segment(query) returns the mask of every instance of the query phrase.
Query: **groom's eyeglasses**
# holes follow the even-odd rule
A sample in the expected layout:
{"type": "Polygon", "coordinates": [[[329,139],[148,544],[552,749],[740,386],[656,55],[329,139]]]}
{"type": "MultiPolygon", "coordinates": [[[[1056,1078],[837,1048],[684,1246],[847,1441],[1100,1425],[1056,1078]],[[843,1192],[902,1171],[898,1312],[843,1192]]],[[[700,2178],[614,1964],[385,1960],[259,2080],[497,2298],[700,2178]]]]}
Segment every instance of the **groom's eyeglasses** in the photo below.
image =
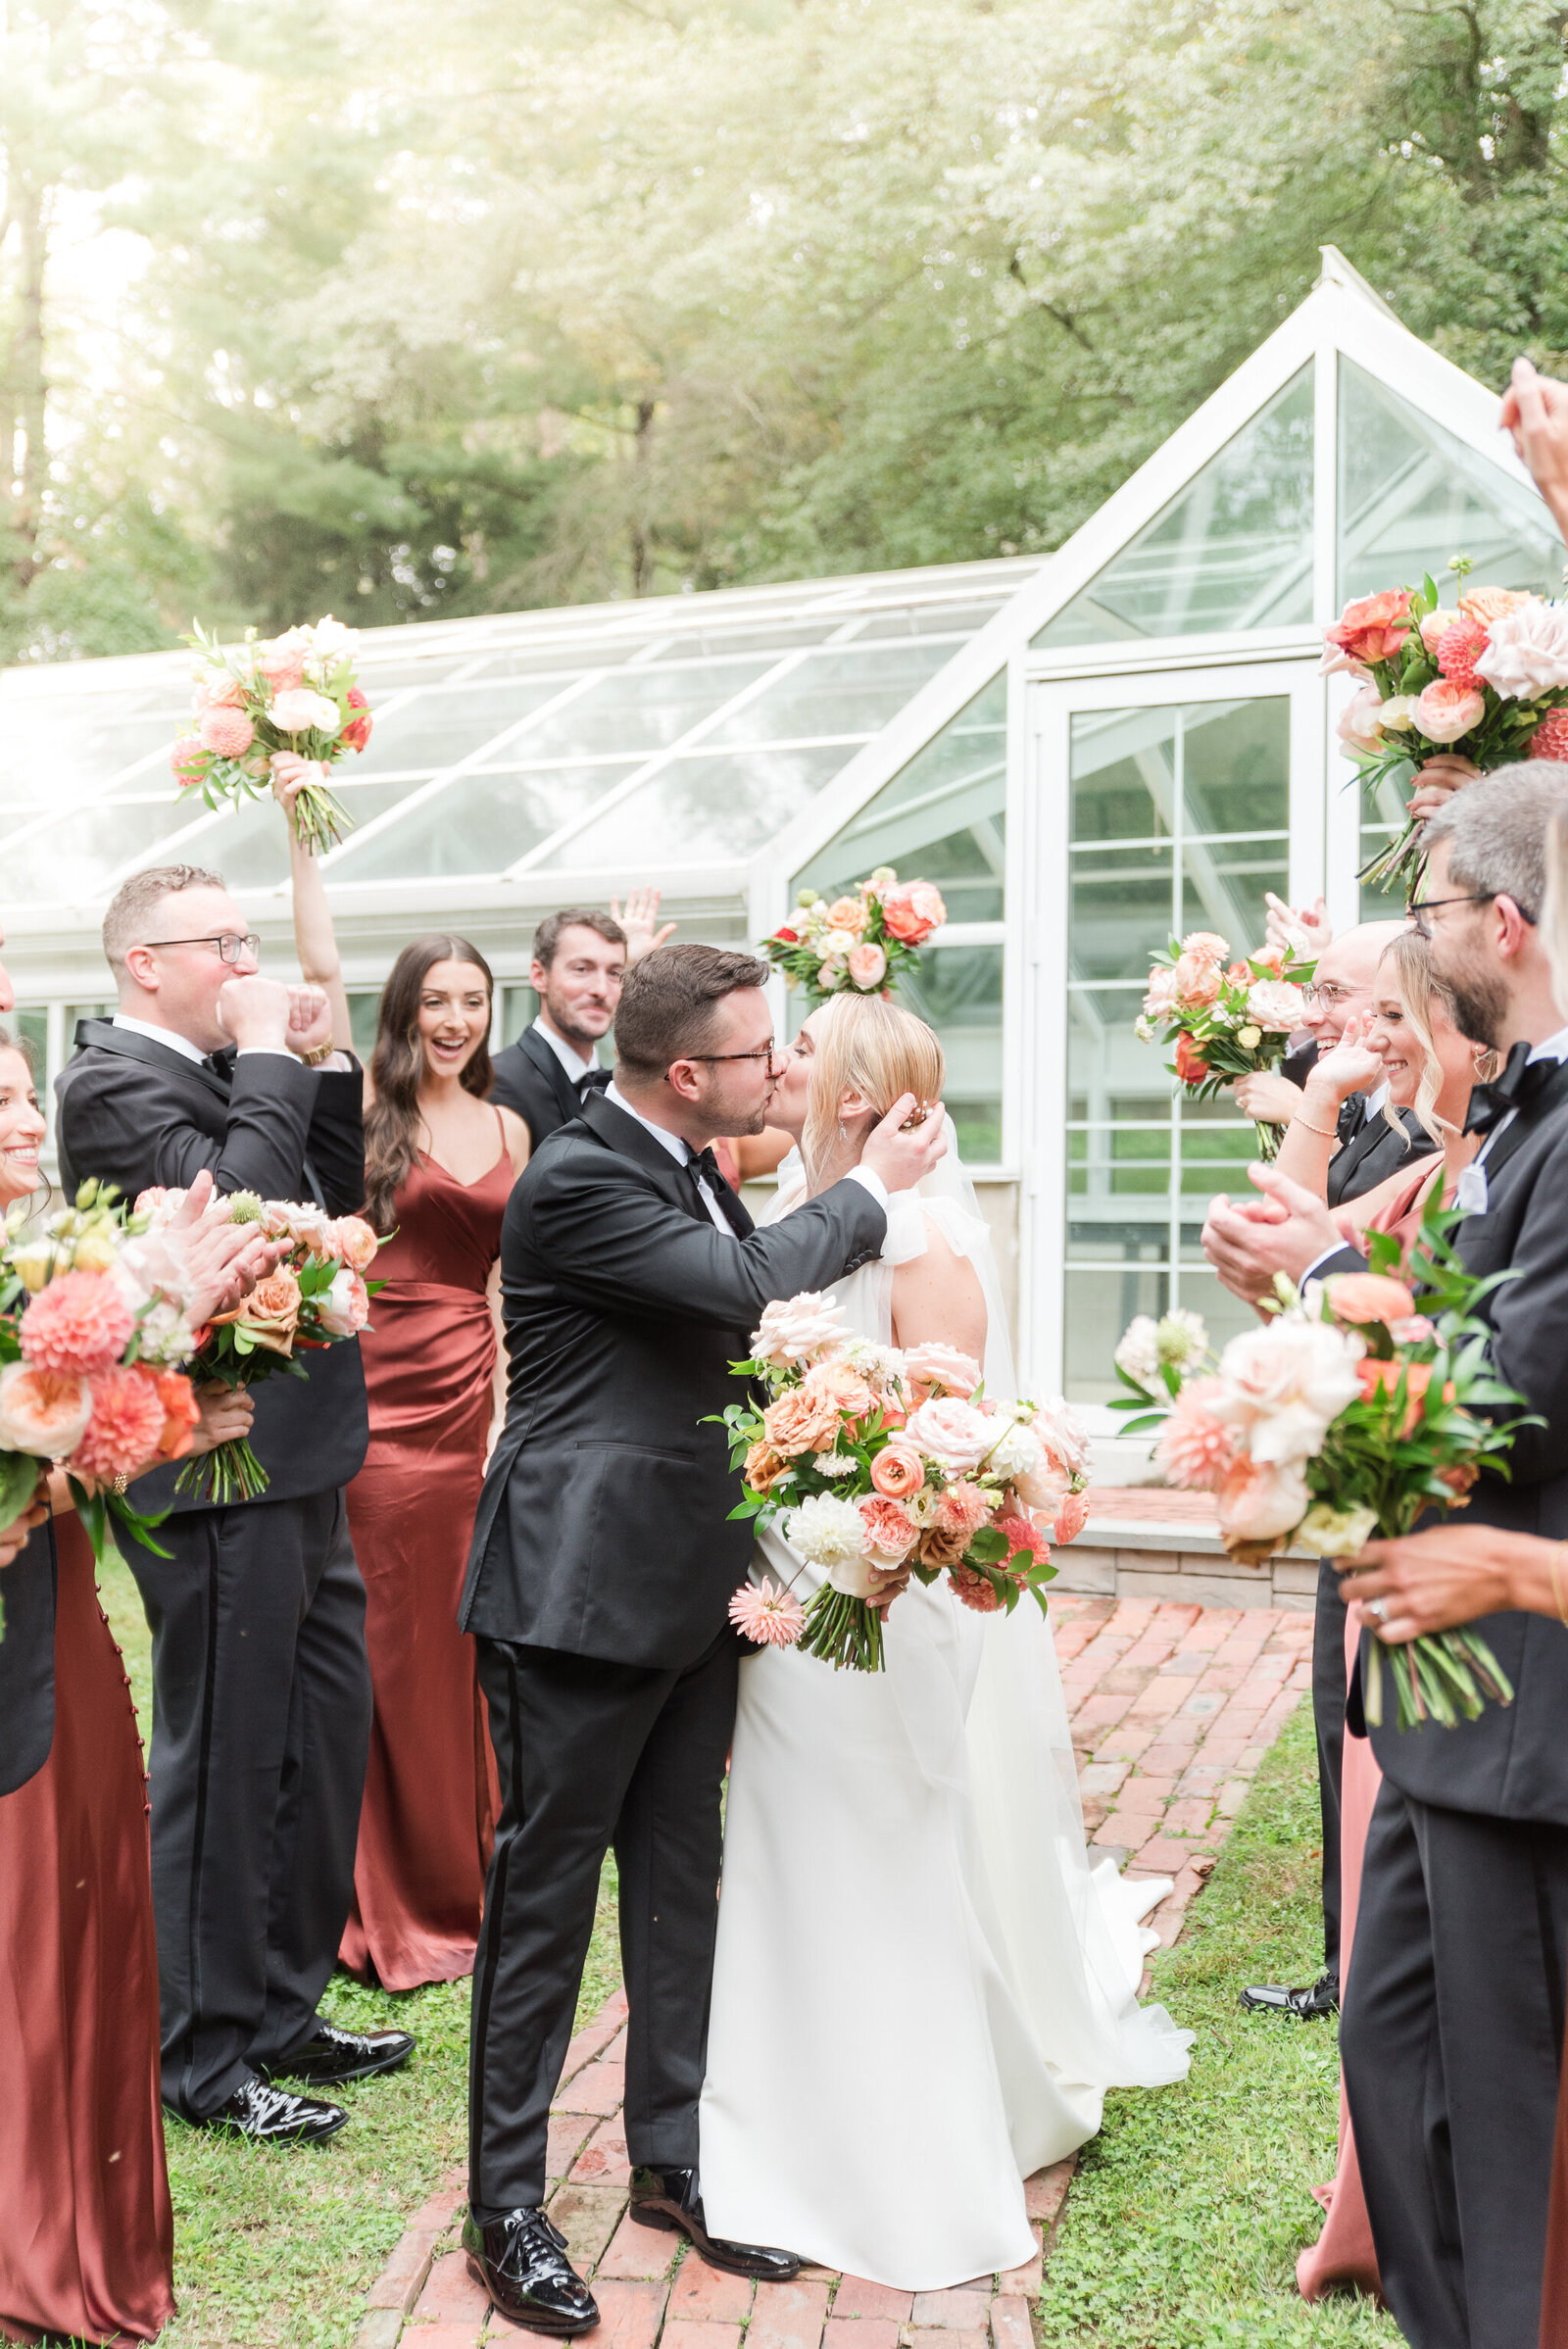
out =
{"type": "Polygon", "coordinates": [[[751,1052],[727,1054],[681,1054],[682,1059],[713,1063],[724,1062],[761,1061],[782,1065],[783,1057],[774,1041],[770,1041],[766,1046],[751,1052]]]}

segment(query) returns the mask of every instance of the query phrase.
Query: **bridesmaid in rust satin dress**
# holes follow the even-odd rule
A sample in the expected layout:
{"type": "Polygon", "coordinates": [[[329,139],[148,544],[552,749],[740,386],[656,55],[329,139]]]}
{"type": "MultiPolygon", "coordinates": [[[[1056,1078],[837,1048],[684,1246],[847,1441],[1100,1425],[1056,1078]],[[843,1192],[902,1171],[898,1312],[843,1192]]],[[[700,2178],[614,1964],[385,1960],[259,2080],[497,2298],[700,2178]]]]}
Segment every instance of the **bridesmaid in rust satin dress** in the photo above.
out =
{"type": "MultiPolygon", "coordinates": [[[[49,2335],[152,2340],[173,2314],[172,2212],[165,2162],[159,2077],[159,1996],[142,1747],[122,1658],[97,1598],[91,1545],[74,1513],[53,1524],[58,1552],[53,1735],[46,1761],[16,1790],[0,1798],[0,2043],[5,2049],[0,2120],[0,2334],[24,2342],[49,2335]]],[[[50,1537],[45,1527],[28,1543],[41,1553],[50,1537]]]]}
{"type": "Polygon", "coordinates": [[[384,1281],[362,1343],[371,1423],[368,1454],[346,1495],[355,1549],[368,1591],[367,1636],[375,1704],[351,1910],[339,1951],[344,1964],[395,1990],[470,1973],[499,1801],[472,1643],[458,1632],[456,1619],[492,1415],[496,1338],[488,1288],[514,1173],[500,1114],[490,1108],[497,1157],[487,1173],[465,1185],[424,1150],[396,1196],[396,1236],[383,1246],[371,1275],[384,1281]]]}

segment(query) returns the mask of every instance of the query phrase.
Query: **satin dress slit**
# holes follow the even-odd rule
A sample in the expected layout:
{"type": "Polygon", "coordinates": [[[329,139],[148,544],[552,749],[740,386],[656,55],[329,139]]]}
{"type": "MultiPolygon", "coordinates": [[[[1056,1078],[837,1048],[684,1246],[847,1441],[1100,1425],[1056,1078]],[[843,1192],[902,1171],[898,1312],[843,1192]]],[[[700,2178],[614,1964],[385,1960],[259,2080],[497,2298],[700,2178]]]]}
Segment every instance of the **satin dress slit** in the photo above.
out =
{"type": "Polygon", "coordinates": [[[159,1987],[152,1901],[146,1783],[137,1722],[122,1658],[98,1600],[90,1543],[74,1513],[56,1519],[55,1723],[48,1758],[27,1782],[0,1800],[0,2337],[26,2343],[49,2337],[152,2340],[173,2314],[172,2212],[165,2158],[159,2078],[159,1987]]]}
{"type": "Polygon", "coordinates": [[[370,1278],[384,1279],[362,1341],[370,1431],[366,1464],[347,1492],[351,1534],[367,1590],[367,1636],[374,1708],[351,1907],[338,1953],[351,1972],[397,1991],[466,1976],[472,1968],[500,1797],[473,1642],[457,1629],[457,1615],[491,1420],[497,1339],[487,1290],[514,1174],[498,1113],[499,1158],[483,1176],[466,1186],[423,1152],[395,1200],[396,1231],[377,1256],[370,1278]]]}

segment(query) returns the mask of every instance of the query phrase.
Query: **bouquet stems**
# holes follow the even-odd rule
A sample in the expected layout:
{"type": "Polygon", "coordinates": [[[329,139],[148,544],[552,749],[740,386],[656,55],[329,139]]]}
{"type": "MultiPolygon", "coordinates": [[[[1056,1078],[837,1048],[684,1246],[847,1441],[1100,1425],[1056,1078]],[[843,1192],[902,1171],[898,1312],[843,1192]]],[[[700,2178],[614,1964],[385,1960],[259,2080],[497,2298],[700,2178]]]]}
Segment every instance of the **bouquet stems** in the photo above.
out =
{"type": "Polygon", "coordinates": [[[175,1479],[175,1493],[193,1493],[210,1505],[222,1506],[261,1498],[270,1480],[246,1439],[228,1440],[208,1453],[188,1458],[175,1479]]]}
{"type": "Polygon", "coordinates": [[[1387,889],[1396,880],[1403,889],[1413,884],[1422,862],[1421,837],[1424,825],[1413,819],[1398,837],[1370,860],[1357,874],[1358,881],[1369,886],[1387,889]]]}
{"type": "Polygon", "coordinates": [[[807,1603],[805,1627],[798,1643],[803,1650],[831,1662],[835,1669],[850,1668],[865,1672],[884,1671],[882,1612],[864,1600],[848,1595],[825,1582],[807,1603]]]}
{"type": "Polygon", "coordinates": [[[1272,1163],[1278,1154],[1284,1138],[1284,1129],[1276,1123],[1258,1120],[1254,1122],[1259,1157],[1264,1163],[1272,1163]]]}
{"type": "Polygon", "coordinates": [[[337,845],[353,827],[352,819],[327,784],[323,781],[304,783],[296,796],[291,818],[296,837],[309,855],[318,857],[337,845]]]}
{"type": "Polygon", "coordinates": [[[1395,1687],[1396,1727],[1402,1732],[1435,1720],[1446,1728],[1478,1718],[1488,1699],[1506,1705],[1513,1701],[1514,1689],[1486,1641],[1470,1631],[1459,1629],[1422,1637],[1387,1651],[1375,1635],[1368,1648],[1363,1688],[1364,1713],[1371,1727],[1380,1727],[1384,1718],[1383,1677],[1386,1663],[1395,1687]]]}

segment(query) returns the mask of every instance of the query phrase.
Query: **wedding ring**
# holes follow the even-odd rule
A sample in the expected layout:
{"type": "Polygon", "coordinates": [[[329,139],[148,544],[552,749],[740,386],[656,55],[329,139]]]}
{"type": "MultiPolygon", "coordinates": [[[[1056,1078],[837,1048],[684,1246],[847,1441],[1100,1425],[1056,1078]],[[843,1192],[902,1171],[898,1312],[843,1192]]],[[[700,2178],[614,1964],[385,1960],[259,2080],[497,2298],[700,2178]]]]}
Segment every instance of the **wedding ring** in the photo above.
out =
{"type": "Polygon", "coordinates": [[[1380,1623],[1386,1620],[1388,1611],[1387,1602],[1382,1598],[1375,1598],[1365,1602],[1366,1612],[1373,1617],[1380,1623]]]}

